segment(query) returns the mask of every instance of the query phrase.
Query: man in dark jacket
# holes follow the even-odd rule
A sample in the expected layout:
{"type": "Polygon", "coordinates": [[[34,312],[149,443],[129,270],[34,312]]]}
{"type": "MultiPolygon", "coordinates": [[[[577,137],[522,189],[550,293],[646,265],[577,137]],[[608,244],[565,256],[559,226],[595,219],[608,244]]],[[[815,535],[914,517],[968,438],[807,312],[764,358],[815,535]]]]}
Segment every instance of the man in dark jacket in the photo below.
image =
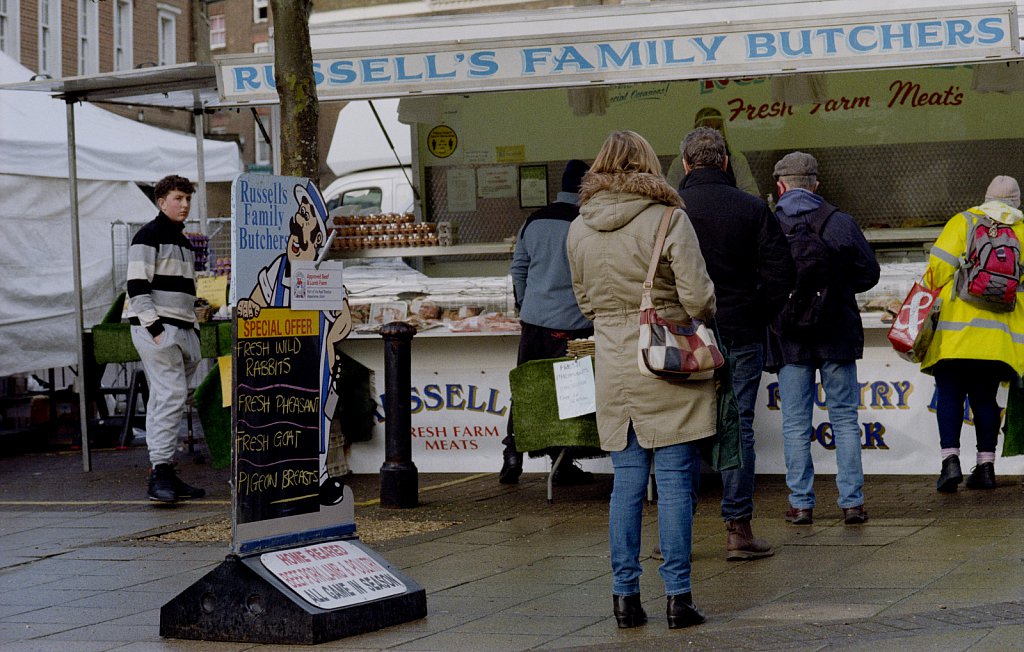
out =
{"type": "Polygon", "coordinates": [[[721,513],[727,527],[726,558],[732,560],[759,558],[774,554],[769,544],[752,534],[750,522],[752,517],[755,463],[753,422],[755,405],[764,363],[764,345],[767,326],[783,305],[794,282],[795,272],[788,245],[775,218],[764,200],[737,189],[727,174],[728,158],[725,142],[720,132],[710,127],[699,127],[686,136],[681,146],[686,174],[679,190],[699,241],[708,272],[714,284],[718,310],[716,319],[723,342],[736,360],[734,387],[740,412],[742,468],[722,472],[723,492],[721,513]]]}
{"type": "MultiPolygon", "coordinates": [[[[589,167],[584,161],[569,160],[562,175],[561,189],[554,202],[530,215],[519,232],[510,269],[515,297],[521,324],[521,333],[517,364],[535,360],[566,356],[569,340],[591,337],[594,333],[593,324],[581,313],[573,290],[566,245],[570,223],[579,215],[578,201],[580,184],[589,167]]],[[[502,484],[516,484],[522,470],[522,454],[516,449],[512,419],[510,414],[499,480],[502,484]]],[[[583,484],[592,481],[592,474],[578,467],[568,451],[554,472],[553,483],[563,485],[583,484]]],[[[556,459],[557,452],[552,451],[552,461],[556,459]]]]}
{"type": "Polygon", "coordinates": [[[813,463],[811,453],[812,413],[816,396],[815,371],[819,374],[825,395],[832,436],[836,453],[838,500],[846,524],[859,524],[868,520],[864,503],[860,431],[857,412],[860,400],[856,361],[863,357],[864,333],[855,294],[871,289],[879,281],[880,269],[872,249],[852,217],[830,205],[816,193],[818,166],[813,156],[802,152],[792,152],[781,159],[773,169],[779,195],[776,214],[785,233],[790,234],[798,269],[797,287],[803,287],[804,266],[796,252],[797,230],[804,222],[821,235],[820,240],[833,252],[825,286],[828,290],[815,326],[798,329],[779,318],[770,330],[767,368],[778,373],[790,509],[784,515],[788,522],[798,525],[812,524],[815,503],[813,463]]]}

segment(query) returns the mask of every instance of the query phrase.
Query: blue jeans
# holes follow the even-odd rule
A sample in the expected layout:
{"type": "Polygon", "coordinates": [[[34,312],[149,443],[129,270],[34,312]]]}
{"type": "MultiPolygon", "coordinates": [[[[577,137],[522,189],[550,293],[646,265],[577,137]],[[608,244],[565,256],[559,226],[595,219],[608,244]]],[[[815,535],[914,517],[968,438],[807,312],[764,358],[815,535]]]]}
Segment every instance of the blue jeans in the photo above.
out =
{"type": "Polygon", "coordinates": [[[658,507],[659,539],[664,561],[659,568],[667,596],[690,592],[690,557],[692,544],[693,482],[700,472],[700,455],[696,443],[686,443],[651,449],[641,448],[630,424],[626,449],[609,453],[615,470],[609,512],[609,532],[614,595],[629,595],[639,593],[642,570],[639,560],[644,500],[653,459],[659,494],[658,507]]]}
{"type": "MultiPolygon", "coordinates": [[[[816,393],[814,366],[791,364],[782,367],[778,373],[784,441],[784,453],[787,470],[786,479],[790,491],[789,502],[792,507],[808,509],[815,507],[814,470],[810,447],[813,436],[812,415],[816,393]]],[[[860,429],[858,420],[859,386],[855,362],[823,362],[820,367],[821,382],[826,396],[826,402],[836,454],[837,472],[838,504],[841,509],[864,505],[860,429]]]]}
{"type": "Polygon", "coordinates": [[[741,520],[749,520],[753,513],[753,498],[755,478],[755,441],[753,428],[754,412],[764,364],[764,352],[761,343],[730,347],[728,352],[736,358],[736,366],[734,376],[734,390],[739,408],[742,464],[742,468],[721,472],[722,488],[721,514],[724,521],[741,520]]]}

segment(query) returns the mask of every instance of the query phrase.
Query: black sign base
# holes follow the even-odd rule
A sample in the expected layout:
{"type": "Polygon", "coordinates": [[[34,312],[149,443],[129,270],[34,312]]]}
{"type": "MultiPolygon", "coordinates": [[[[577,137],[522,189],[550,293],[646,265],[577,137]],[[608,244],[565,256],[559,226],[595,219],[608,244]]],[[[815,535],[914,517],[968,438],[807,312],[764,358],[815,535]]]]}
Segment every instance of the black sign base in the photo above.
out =
{"type": "Polygon", "coordinates": [[[330,610],[319,609],[300,598],[262,565],[258,555],[243,557],[231,554],[217,567],[162,607],[160,621],[160,636],[196,640],[289,644],[315,644],[373,631],[421,618],[427,615],[425,590],[359,541],[351,540],[407,586],[404,593],[330,610]]]}

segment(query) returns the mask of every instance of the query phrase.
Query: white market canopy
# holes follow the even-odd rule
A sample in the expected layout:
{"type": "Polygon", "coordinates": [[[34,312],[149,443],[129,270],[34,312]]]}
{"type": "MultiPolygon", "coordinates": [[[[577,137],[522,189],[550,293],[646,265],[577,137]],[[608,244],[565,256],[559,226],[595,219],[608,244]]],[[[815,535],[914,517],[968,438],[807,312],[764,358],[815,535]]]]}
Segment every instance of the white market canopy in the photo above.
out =
{"type": "MultiPolygon", "coordinates": [[[[83,332],[86,307],[95,299],[90,277],[83,271],[82,252],[95,259],[94,227],[87,223],[87,240],[81,237],[81,222],[96,211],[94,184],[96,180],[126,184],[132,181],[154,182],[173,172],[197,180],[199,218],[205,229],[205,180],[229,181],[243,170],[237,144],[203,138],[203,113],[217,101],[212,91],[212,67],[195,64],[65,79],[29,81],[32,72],[4,57],[0,79],[0,177],[31,179],[36,176],[68,190],[68,202],[61,214],[69,217],[75,329],[78,369],[84,370],[83,332]],[[193,138],[135,122],[87,104],[78,109],[81,115],[76,118],[75,103],[89,101],[112,101],[116,99],[133,104],[191,109],[197,137],[193,138]],[[65,102],[63,107],[42,93],[52,93],[65,102]],[[123,100],[130,93],[139,97],[137,102],[123,100]]],[[[83,470],[91,470],[85,390],[79,388],[79,401],[83,470]]],[[[61,341],[66,344],[72,339],[67,334],[61,341]]]]}
{"type": "MultiPolygon", "coordinates": [[[[733,2],[700,2],[565,8],[364,22],[329,22],[329,13],[311,18],[310,33],[319,100],[342,100],[672,80],[717,78],[852,69],[918,66],[1020,58],[1020,4],[972,0],[903,0],[897,10],[891,0],[845,0],[733,2]]],[[[218,85],[222,101],[238,104],[267,102],[277,97],[273,79],[273,54],[217,57],[218,85]]]]}
{"type": "MultiPolygon", "coordinates": [[[[77,179],[116,180],[152,183],[169,174],[179,174],[194,180],[199,178],[195,138],[131,120],[91,104],[84,104],[76,109],[77,179]]],[[[33,72],[0,52],[0,164],[0,173],[45,177],[69,178],[69,159],[65,107],[44,92],[26,93],[2,89],[10,88],[73,93],[76,87],[76,79],[30,81],[33,72]]],[[[203,139],[205,178],[209,181],[231,181],[242,169],[239,148],[235,143],[203,139]]],[[[77,78],[77,85],[82,88],[84,78],[77,78]]],[[[82,98],[76,95],[76,99],[101,99],[89,96],[82,98]]]]}

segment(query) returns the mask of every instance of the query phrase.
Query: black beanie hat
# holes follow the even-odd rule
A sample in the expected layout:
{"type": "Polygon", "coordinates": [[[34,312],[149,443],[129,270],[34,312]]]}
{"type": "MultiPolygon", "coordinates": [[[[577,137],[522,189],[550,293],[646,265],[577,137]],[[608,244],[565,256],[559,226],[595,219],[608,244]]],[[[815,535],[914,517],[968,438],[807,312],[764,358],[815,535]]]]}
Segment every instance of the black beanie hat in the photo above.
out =
{"type": "Polygon", "coordinates": [[[562,176],[561,187],[561,191],[572,193],[579,193],[581,182],[584,175],[589,169],[589,165],[580,160],[574,159],[567,162],[562,176]]]}

